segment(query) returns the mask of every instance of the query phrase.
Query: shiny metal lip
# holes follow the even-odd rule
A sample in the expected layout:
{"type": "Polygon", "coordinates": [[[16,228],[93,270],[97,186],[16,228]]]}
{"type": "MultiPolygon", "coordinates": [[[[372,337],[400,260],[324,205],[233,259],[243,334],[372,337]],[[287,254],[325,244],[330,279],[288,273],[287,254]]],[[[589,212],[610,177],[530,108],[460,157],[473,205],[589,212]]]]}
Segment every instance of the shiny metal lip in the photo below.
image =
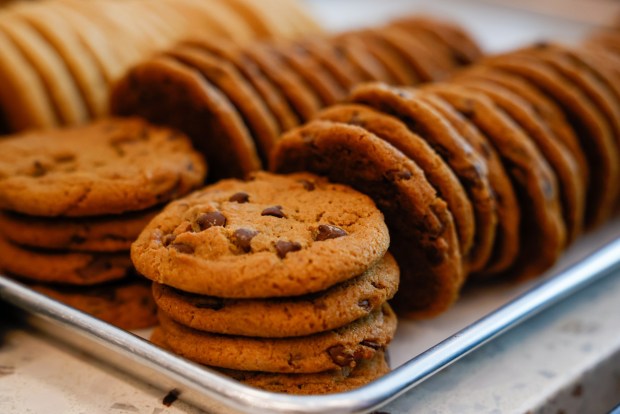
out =
{"type": "Polygon", "coordinates": [[[330,413],[362,413],[375,410],[499,335],[583,288],[620,269],[620,238],[605,245],[576,264],[548,278],[525,293],[410,360],[383,377],[359,389],[350,392],[318,396],[293,396],[268,392],[249,387],[156,347],[138,336],[110,325],[41,295],[10,279],[0,276],[0,298],[29,314],[27,321],[33,326],[140,379],[164,389],[175,389],[181,399],[211,412],[330,413]]]}

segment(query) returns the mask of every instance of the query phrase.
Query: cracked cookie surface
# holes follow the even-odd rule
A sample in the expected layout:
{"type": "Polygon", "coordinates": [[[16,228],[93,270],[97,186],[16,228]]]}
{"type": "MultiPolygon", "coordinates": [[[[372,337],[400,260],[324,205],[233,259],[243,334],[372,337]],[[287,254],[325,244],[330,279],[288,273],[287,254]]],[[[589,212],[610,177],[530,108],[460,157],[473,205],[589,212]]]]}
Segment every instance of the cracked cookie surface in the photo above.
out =
{"type": "Polygon", "coordinates": [[[152,221],[132,246],[132,259],[139,272],[150,279],[186,292],[229,298],[256,298],[294,296],[320,291],[361,274],[385,255],[389,244],[389,236],[383,216],[370,198],[345,186],[331,183],[314,175],[305,173],[282,176],[260,172],[252,176],[247,181],[225,180],[207,187],[168,205],[163,212],[152,221]]]}

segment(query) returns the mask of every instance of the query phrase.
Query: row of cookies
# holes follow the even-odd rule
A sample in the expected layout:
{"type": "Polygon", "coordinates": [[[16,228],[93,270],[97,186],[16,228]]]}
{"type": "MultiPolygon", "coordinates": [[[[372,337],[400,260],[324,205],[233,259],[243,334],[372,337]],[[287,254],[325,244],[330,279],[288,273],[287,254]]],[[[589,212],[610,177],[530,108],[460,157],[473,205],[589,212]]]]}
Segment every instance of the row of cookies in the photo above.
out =
{"type": "Polygon", "coordinates": [[[285,135],[275,147],[270,166],[276,172],[310,171],[349,185],[371,196],[384,213],[392,235],[392,250],[401,268],[402,282],[394,301],[398,312],[412,317],[428,317],[445,310],[454,302],[467,278],[502,278],[524,279],[538,276],[551,267],[569,244],[586,229],[602,224],[618,208],[620,181],[620,84],[611,57],[588,50],[541,44],[521,50],[488,58],[456,75],[452,80],[419,88],[393,87],[379,83],[362,85],[353,90],[346,104],[336,105],[318,114],[315,120],[285,135]]]}
{"type": "Polygon", "coordinates": [[[265,42],[236,46],[221,40],[213,41],[203,38],[183,42],[163,53],[134,66],[112,90],[111,111],[118,116],[137,115],[154,122],[172,126],[189,135],[200,150],[207,155],[213,178],[239,177],[265,166],[269,155],[280,134],[310,119],[322,108],[344,100],[353,86],[364,81],[381,81],[392,84],[412,85],[444,78],[453,71],[480,58],[481,54],[474,40],[458,26],[426,18],[413,17],[397,21],[380,28],[355,31],[328,37],[315,37],[294,41],[265,42]]]}
{"type": "Polygon", "coordinates": [[[132,246],[132,259],[138,271],[153,281],[153,292],[159,311],[159,324],[152,336],[152,341],[188,359],[213,367],[247,384],[272,391],[303,394],[313,394],[346,391],[372,381],[389,370],[384,352],[395,333],[396,317],[386,301],[393,297],[399,285],[399,268],[388,252],[389,236],[383,216],[370,198],[352,189],[306,173],[283,176],[258,171],[244,181],[230,179],[208,186],[170,204],[149,224],[132,246]]]}
{"type": "Polygon", "coordinates": [[[245,42],[260,37],[289,38],[320,31],[316,23],[292,0],[267,0],[263,1],[237,0],[42,0],[34,2],[15,2],[0,10],[0,95],[0,134],[28,129],[78,124],[107,114],[109,88],[128,68],[157,51],[165,49],[181,39],[190,36],[223,38],[238,42],[245,42]]]}
{"type": "Polygon", "coordinates": [[[158,211],[162,204],[187,193],[202,183],[206,173],[203,158],[193,150],[187,137],[168,129],[151,126],[138,119],[106,119],[91,125],[72,129],[40,131],[9,137],[0,142],[0,270],[27,283],[36,290],[106,321],[127,329],[136,329],[154,325],[156,321],[150,286],[135,274],[129,253],[130,245],[158,211]]]}

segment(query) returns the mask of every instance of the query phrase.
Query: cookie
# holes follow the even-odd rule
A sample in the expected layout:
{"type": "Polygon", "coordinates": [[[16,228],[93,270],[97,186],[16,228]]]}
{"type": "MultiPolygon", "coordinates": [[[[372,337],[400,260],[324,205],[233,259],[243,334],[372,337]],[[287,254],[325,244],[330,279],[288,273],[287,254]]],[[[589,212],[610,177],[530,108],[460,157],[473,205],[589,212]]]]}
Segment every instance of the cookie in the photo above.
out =
{"type": "Polygon", "coordinates": [[[610,178],[617,176],[620,165],[618,161],[619,154],[615,146],[610,128],[603,117],[596,109],[592,101],[567,78],[557,71],[532,58],[515,55],[499,56],[484,62],[485,64],[519,76],[528,81],[549,95],[555,102],[561,106],[578,137],[582,148],[588,160],[589,165],[598,167],[591,170],[590,180],[588,186],[586,210],[586,229],[598,225],[609,217],[613,209],[620,190],[620,183],[610,178]]]}
{"type": "Polygon", "coordinates": [[[276,147],[272,158],[271,169],[284,173],[295,171],[312,171],[348,185],[371,196],[385,215],[392,241],[390,251],[394,253],[401,270],[401,286],[392,303],[401,314],[416,317],[428,317],[446,310],[456,299],[464,278],[461,256],[454,221],[446,204],[428,182],[423,171],[412,161],[391,145],[361,127],[318,120],[309,123],[284,135],[276,147]],[[391,249],[397,244],[402,247],[398,253],[391,249]]]}
{"type": "Polygon", "coordinates": [[[56,300],[118,327],[127,330],[141,329],[151,327],[157,324],[157,313],[149,285],[140,280],[128,280],[115,283],[89,287],[54,286],[46,285],[28,285],[34,290],[56,300]]]}
{"type": "Polygon", "coordinates": [[[465,232],[472,234],[470,241],[466,237],[460,238],[461,252],[471,249],[471,242],[473,242],[473,228],[474,218],[472,205],[463,186],[451,169],[422,137],[411,130],[397,118],[377,111],[368,106],[356,104],[342,104],[325,110],[317,115],[317,119],[356,125],[361,127],[392,145],[417,164],[424,172],[428,181],[437,191],[446,202],[454,218],[459,236],[465,232]]]}
{"type": "Polygon", "coordinates": [[[399,50],[394,48],[389,42],[385,41],[377,30],[364,30],[362,31],[345,33],[343,36],[348,37],[357,37],[363,41],[365,47],[370,53],[385,69],[390,76],[388,83],[400,85],[414,85],[420,82],[419,77],[406,61],[399,50]]]}
{"type": "Polygon", "coordinates": [[[526,80],[514,75],[481,65],[478,65],[467,70],[461,71],[452,82],[467,84],[470,80],[493,83],[519,96],[529,103],[534,111],[549,128],[553,134],[571,154],[577,163],[584,181],[589,183],[589,165],[576,135],[558,104],[540,90],[526,80]]]}
{"type": "Polygon", "coordinates": [[[514,121],[498,110],[491,100],[480,94],[465,90],[460,86],[438,84],[427,88],[440,96],[483,131],[501,156],[504,164],[509,166],[509,171],[519,199],[519,203],[522,210],[521,230],[521,246],[519,257],[509,271],[512,277],[520,279],[530,278],[539,275],[553,265],[565,247],[566,241],[566,229],[562,218],[557,181],[553,172],[545,159],[523,130],[514,121]]]}
{"type": "Polygon", "coordinates": [[[451,23],[427,17],[419,16],[410,16],[391,23],[405,30],[408,30],[415,34],[422,31],[427,33],[446,45],[451,49],[454,60],[461,65],[465,66],[478,61],[483,55],[483,53],[475,40],[466,32],[461,28],[451,23]]]}
{"type": "Polygon", "coordinates": [[[88,118],[84,102],[76,84],[62,59],[44,38],[27,24],[15,12],[7,12],[4,18],[0,19],[0,28],[16,45],[32,67],[37,71],[43,82],[53,104],[52,108],[56,111],[57,116],[63,124],[68,123],[75,124],[85,122],[88,118]]]}
{"type": "Polygon", "coordinates": [[[371,359],[358,362],[355,368],[351,370],[341,369],[312,374],[285,374],[239,371],[223,369],[217,370],[229,376],[246,385],[272,392],[301,395],[329,394],[350,391],[363,386],[390,372],[384,351],[378,351],[371,359]]]}
{"type": "Polygon", "coordinates": [[[132,243],[155,215],[159,212],[159,208],[120,215],[82,218],[52,218],[29,216],[7,212],[0,212],[0,227],[4,237],[16,244],[29,247],[57,250],[66,250],[92,252],[113,252],[128,251],[132,243]]]}
{"type": "Polygon", "coordinates": [[[31,281],[86,286],[121,279],[131,274],[133,268],[131,261],[126,252],[120,253],[79,253],[75,252],[38,250],[30,249],[16,245],[8,241],[4,237],[0,237],[0,269],[14,276],[23,278],[31,281]]]}
{"type": "Polygon", "coordinates": [[[311,38],[306,38],[296,44],[303,48],[331,74],[335,81],[337,81],[341,88],[348,93],[352,87],[359,83],[363,82],[364,78],[359,69],[350,61],[346,57],[341,48],[337,47],[326,37],[315,37],[311,38]]]}
{"type": "Polygon", "coordinates": [[[111,113],[122,116],[140,116],[154,123],[168,125],[184,132],[191,138],[196,149],[206,156],[212,175],[212,179],[231,176],[240,177],[260,168],[261,164],[255,145],[241,118],[230,102],[219,90],[208,84],[199,72],[170,58],[157,57],[134,66],[114,87],[111,94],[111,113]]]}
{"type": "Polygon", "coordinates": [[[89,216],[120,213],[145,209],[186,193],[203,182],[206,169],[201,157],[192,148],[188,139],[180,133],[166,128],[154,127],[139,119],[103,119],[92,124],[66,129],[36,131],[19,135],[3,140],[0,144],[0,208],[34,216],[89,216]]]}
{"type": "Polygon", "coordinates": [[[26,22],[48,42],[62,58],[70,74],[75,81],[88,110],[88,116],[92,118],[99,117],[107,113],[107,95],[106,91],[109,86],[100,70],[94,57],[83,44],[73,26],[54,8],[43,9],[39,7],[25,7],[21,8],[15,7],[16,14],[26,22]]]}
{"type": "Polygon", "coordinates": [[[244,49],[244,54],[256,64],[276,88],[283,92],[290,106],[295,112],[297,116],[302,122],[312,118],[321,107],[321,103],[316,95],[309,87],[305,85],[303,79],[293,71],[289,69],[281,57],[276,54],[269,51],[269,45],[265,44],[263,45],[259,44],[244,49]]]}
{"type": "Polygon", "coordinates": [[[517,95],[496,85],[482,82],[470,82],[466,87],[484,94],[488,97],[523,129],[537,146],[555,173],[558,180],[564,220],[567,230],[568,242],[573,241],[582,231],[585,208],[585,198],[586,184],[581,175],[576,161],[571,154],[554,135],[544,122],[537,115],[529,103],[517,95]]]}
{"type": "Polygon", "coordinates": [[[354,368],[359,361],[371,359],[379,351],[385,349],[394,336],[397,323],[396,316],[388,305],[384,304],[381,308],[358,320],[339,329],[307,336],[288,338],[257,338],[214,334],[189,328],[177,323],[160,311],[159,316],[160,324],[166,343],[172,351],[188,359],[206,365],[237,370],[282,373],[316,373],[330,370],[354,368]]]}
{"type": "Polygon", "coordinates": [[[353,36],[342,36],[329,39],[331,43],[335,47],[338,53],[343,55],[346,60],[360,72],[363,81],[371,81],[394,82],[394,79],[387,69],[371,54],[365,43],[360,39],[353,36]]]}
{"type": "Polygon", "coordinates": [[[254,140],[262,159],[266,160],[277,138],[279,132],[274,118],[261,99],[253,86],[246,81],[233,65],[224,60],[192,48],[181,45],[167,52],[166,55],[170,56],[200,72],[203,77],[211,84],[220,90],[229,100],[242,117],[254,140]]]}
{"type": "Polygon", "coordinates": [[[35,128],[58,125],[60,121],[52,109],[51,100],[46,91],[43,81],[38,73],[30,64],[13,41],[0,30],[0,50],[2,50],[2,65],[0,65],[0,82],[3,86],[0,90],[0,98],[1,110],[6,126],[6,133],[31,127],[35,128]]]}
{"type": "Polygon", "coordinates": [[[382,214],[368,197],[342,185],[333,184],[310,174],[279,176],[261,172],[252,176],[249,181],[223,180],[168,205],[164,211],[152,221],[132,246],[132,258],[139,272],[148,278],[186,292],[229,298],[260,298],[302,295],[323,290],[335,284],[359,275],[384,256],[389,244],[389,236],[382,214]]]}
{"type": "Polygon", "coordinates": [[[320,62],[311,55],[301,46],[294,42],[292,43],[273,43],[271,50],[272,53],[277,53],[289,66],[293,70],[302,78],[312,91],[314,91],[319,98],[323,106],[328,106],[343,100],[346,96],[347,91],[338,84],[329,71],[326,70],[320,62]]]}
{"type": "MultiPolygon", "coordinates": [[[[484,186],[488,191],[489,187],[487,175],[487,169],[483,159],[473,149],[466,140],[462,138],[442,116],[430,106],[415,97],[415,93],[379,84],[368,84],[357,87],[350,96],[351,101],[368,105],[404,120],[409,129],[413,131],[426,140],[450,167],[461,182],[465,189],[484,186]]],[[[461,243],[461,254],[466,257],[473,245],[473,240],[475,232],[475,220],[470,206],[469,216],[465,217],[452,210],[461,243]]]]}
{"type": "Polygon", "coordinates": [[[515,260],[519,246],[519,235],[520,211],[513,187],[498,154],[488,140],[473,124],[438,96],[422,93],[419,98],[437,110],[484,159],[488,167],[488,180],[494,195],[493,200],[482,197],[473,205],[476,215],[476,228],[475,243],[466,263],[469,271],[475,274],[484,270],[492,272],[501,271],[508,268],[515,260]]]}
{"type": "Polygon", "coordinates": [[[257,64],[243,54],[243,48],[219,39],[215,42],[204,38],[186,40],[181,44],[192,46],[208,52],[231,62],[236,68],[255,89],[260,95],[264,103],[274,116],[278,123],[280,133],[297,126],[300,122],[297,116],[290,106],[282,92],[270,82],[257,64]]]}
{"type": "Polygon", "coordinates": [[[158,283],[153,283],[153,295],[158,307],[174,320],[183,325],[195,329],[219,334],[277,338],[309,335],[316,333],[339,328],[369,314],[393,297],[398,287],[399,277],[398,265],[388,253],[382,260],[361,275],[331,287],[327,290],[308,295],[286,298],[268,299],[228,299],[189,294],[158,283]]]}

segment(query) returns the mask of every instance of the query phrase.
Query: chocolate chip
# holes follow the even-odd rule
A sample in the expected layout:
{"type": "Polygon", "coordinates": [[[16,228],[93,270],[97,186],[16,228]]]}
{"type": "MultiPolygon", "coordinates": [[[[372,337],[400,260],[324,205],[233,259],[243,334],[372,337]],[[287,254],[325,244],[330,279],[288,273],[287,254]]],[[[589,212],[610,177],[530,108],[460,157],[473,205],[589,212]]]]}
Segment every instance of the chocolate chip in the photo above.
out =
{"type": "Polygon", "coordinates": [[[336,345],[331,347],[327,350],[333,362],[337,365],[342,367],[354,365],[353,364],[356,360],[353,354],[349,351],[342,345],[336,345]]]}
{"type": "Polygon", "coordinates": [[[298,181],[301,183],[305,190],[310,191],[316,190],[315,189],[316,187],[314,183],[310,181],[303,179],[298,181]]]}
{"type": "Polygon", "coordinates": [[[168,407],[170,407],[178,398],[181,392],[177,389],[171,389],[173,390],[169,391],[162,401],[162,404],[168,407]]]}
{"type": "Polygon", "coordinates": [[[201,230],[205,230],[211,227],[217,226],[221,227],[225,226],[227,221],[225,216],[221,212],[217,211],[213,211],[211,212],[203,213],[198,216],[195,221],[198,226],[201,230]]]}
{"type": "Polygon", "coordinates": [[[219,298],[202,296],[200,297],[196,297],[193,301],[194,307],[201,309],[209,309],[217,311],[224,307],[224,301],[219,298]]]}
{"type": "Polygon", "coordinates": [[[244,192],[240,192],[233,194],[229,199],[230,202],[245,203],[249,202],[249,194],[248,194],[244,192]]]}
{"type": "Polygon", "coordinates": [[[318,226],[318,232],[315,237],[315,241],[322,241],[342,237],[349,234],[343,229],[339,227],[332,225],[327,225],[323,224],[318,226]]]}
{"type": "Polygon", "coordinates": [[[277,253],[280,258],[284,258],[289,252],[293,252],[301,250],[301,246],[299,243],[282,240],[278,240],[275,244],[275,246],[277,253]]]}
{"type": "Polygon", "coordinates": [[[186,244],[180,243],[175,243],[170,245],[170,247],[174,249],[180,253],[187,254],[193,254],[194,252],[194,247],[191,246],[186,244]]]}
{"type": "Polygon", "coordinates": [[[265,208],[261,213],[262,216],[271,216],[279,218],[283,218],[287,216],[282,212],[282,206],[276,205],[278,206],[273,206],[265,208]]]}
{"type": "Polygon", "coordinates": [[[164,246],[168,246],[176,239],[176,235],[172,234],[168,234],[164,236],[162,242],[164,246]]]}
{"type": "Polygon", "coordinates": [[[39,177],[43,176],[47,173],[47,169],[44,166],[40,161],[34,161],[33,166],[33,171],[31,175],[34,177],[39,177]]]}
{"type": "Polygon", "coordinates": [[[370,340],[365,340],[361,342],[361,345],[368,347],[375,350],[381,349],[382,347],[380,344],[374,341],[370,340]]]}
{"type": "Polygon", "coordinates": [[[412,177],[412,173],[410,171],[406,170],[388,170],[385,174],[386,178],[390,181],[407,180],[411,178],[412,177]]]}
{"type": "Polygon", "coordinates": [[[241,228],[234,231],[233,236],[235,240],[236,245],[246,253],[250,252],[251,248],[251,241],[258,233],[257,231],[250,229],[241,228]]]}

